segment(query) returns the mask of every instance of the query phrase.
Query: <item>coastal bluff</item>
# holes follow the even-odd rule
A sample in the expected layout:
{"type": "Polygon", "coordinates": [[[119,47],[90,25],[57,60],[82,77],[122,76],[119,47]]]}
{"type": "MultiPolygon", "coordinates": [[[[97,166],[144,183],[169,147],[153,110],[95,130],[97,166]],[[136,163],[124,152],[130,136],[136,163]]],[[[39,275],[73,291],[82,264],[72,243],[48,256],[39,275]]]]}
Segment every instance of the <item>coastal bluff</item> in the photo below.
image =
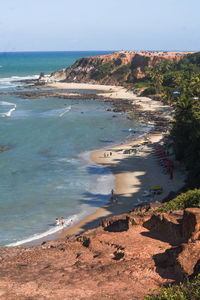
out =
{"type": "Polygon", "coordinates": [[[52,73],[50,77],[45,77],[43,73],[39,81],[59,81],[79,83],[88,83],[95,84],[93,83],[108,85],[119,85],[123,82],[128,81],[134,81],[134,79],[139,79],[145,77],[145,72],[148,67],[152,67],[156,64],[162,62],[160,61],[167,60],[173,62],[178,62],[186,55],[194,52],[160,52],[138,51],[140,52],[132,51],[121,51],[119,52],[113,52],[112,54],[89,57],[80,58],[71,66],[66,69],[58,70],[52,73]]]}
{"type": "Polygon", "coordinates": [[[160,202],[154,202],[147,205],[138,207],[128,213],[103,219],[99,227],[79,235],[69,236],[64,239],[45,242],[41,245],[27,248],[21,247],[0,247],[0,299],[103,299],[143,299],[144,295],[150,293],[161,285],[182,280],[185,275],[195,275],[199,268],[200,246],[200,208],[193,208],[165,213],[159,213],[155,210],[161,206],[160,202]]]}

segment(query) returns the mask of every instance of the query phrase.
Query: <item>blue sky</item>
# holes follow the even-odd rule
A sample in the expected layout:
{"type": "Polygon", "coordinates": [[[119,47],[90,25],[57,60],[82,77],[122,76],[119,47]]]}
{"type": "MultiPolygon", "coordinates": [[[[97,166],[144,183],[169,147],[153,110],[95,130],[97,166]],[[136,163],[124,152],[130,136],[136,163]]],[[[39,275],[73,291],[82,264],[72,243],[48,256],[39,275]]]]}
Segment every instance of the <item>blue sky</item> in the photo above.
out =
{"type": "Polygon", "coordinates": [[[0,51],[48,51],[52,50],[56,51],[91,50],[164,50],[200,50],[200,0],[108,0],[7,0],[5,1],[1,0],[0,36],[0,51]]]}

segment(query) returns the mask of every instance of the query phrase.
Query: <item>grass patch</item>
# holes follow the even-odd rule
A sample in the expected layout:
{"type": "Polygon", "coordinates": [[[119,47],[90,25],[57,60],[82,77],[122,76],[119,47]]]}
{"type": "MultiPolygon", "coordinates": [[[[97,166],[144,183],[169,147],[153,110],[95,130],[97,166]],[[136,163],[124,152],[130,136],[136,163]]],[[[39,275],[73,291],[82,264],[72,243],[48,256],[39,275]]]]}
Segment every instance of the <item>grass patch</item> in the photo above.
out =
{"type": "Polygon", "coordinates": [[[172,200],[164,204],[160,208],[155,211],[157,212],[166,212],[172,210],[182,210],[187,208],[196,207],[200,208],[200,189],[193,189],[195,190],[190,190],[185,193],[183,193],[178,196],[172,200]]]}

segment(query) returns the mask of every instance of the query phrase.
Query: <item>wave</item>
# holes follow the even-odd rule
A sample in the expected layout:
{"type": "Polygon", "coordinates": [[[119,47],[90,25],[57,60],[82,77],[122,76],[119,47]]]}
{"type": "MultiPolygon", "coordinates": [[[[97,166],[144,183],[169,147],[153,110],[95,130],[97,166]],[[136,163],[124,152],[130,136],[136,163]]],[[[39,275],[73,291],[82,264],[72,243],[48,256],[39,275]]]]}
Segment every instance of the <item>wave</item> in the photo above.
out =
{"type": "Polygon", "coordinates": [[[59,162],[61,162],[73,164],[77,164],[78,162],[78,160],[74,158],[71,158],[71,159],[63,157],[64,158],[60,158],[56,160],[59,162]]]}
{"type": "Polygon", "coordinates": [[[71,110],[71,105],[69,106],[65,109],[61,112],[63,113],[60,113],[59,117],[61,117],[65,115],[65,114],[71,110]]]}
{"type": "Polygon", "coordinates": [[[39,77],[39,75],[33,75],[31,76],[13,76],[6,78],[0,78],[0,89],[10,88],[12,87],[23,86],[24,84],[25,83],[19,81],[28,80],[38,79],[39,77]]]}
{"type": "Polygon", "coordinates": [[[4,113],[1,113],[0,116],[5,117],[10,117],[13,111],[15,111],[17,106],[15,103],[8,102],[4,101],[0,101],[0,105],[9,106],[15,106],[8,111],[4,113]]]}
{"type": "Polygon", "coordinates": [[[64,219],[65,221],[65,225],[60,225],[56,226],[56,224],[51,228],[44,232],[35,234],[29,237],[19,241],[11,243],[5,246],[9,247],[16,246],[17,246],[28,243],[33,242],[33,241],[42,239],[50,235],[52,235],[61,230],[64,228],[70,227],[70,223],[72,219],[73,220],[73,224],[76,224],[80,219],[83,213],[82,211],[82,213],[78,215],[74,215],[67,217],[69,218],[64,219]]]}

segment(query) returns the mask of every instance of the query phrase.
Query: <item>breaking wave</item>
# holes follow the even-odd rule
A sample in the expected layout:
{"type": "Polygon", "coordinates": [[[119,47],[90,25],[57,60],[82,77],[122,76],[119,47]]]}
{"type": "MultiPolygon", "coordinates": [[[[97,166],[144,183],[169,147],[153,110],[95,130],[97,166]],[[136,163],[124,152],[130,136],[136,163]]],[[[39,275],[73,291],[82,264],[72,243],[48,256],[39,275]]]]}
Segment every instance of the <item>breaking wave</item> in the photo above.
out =
{"type": "Polygon", "coordinates": [[[0,105],[5,106],[13,106],[11,109],[4,113],[0,113],[0,116],[5,117],[10,117],[12,113],[12,112],[16,110],[16,106],[18,106],[14,103],[12,103],[4,101],[0,101],[0,105]]]}

